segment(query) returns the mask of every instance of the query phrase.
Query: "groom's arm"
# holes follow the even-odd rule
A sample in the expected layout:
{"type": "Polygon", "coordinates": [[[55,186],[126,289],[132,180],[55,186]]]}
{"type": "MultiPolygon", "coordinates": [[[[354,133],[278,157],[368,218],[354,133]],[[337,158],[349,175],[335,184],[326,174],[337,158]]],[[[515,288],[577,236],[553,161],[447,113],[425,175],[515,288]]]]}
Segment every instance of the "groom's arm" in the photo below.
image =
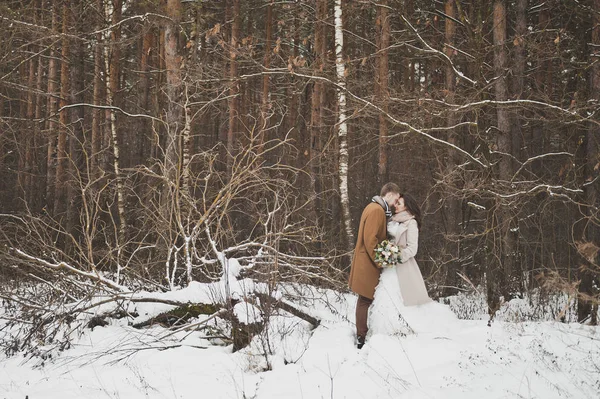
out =
{"type": "Polygon", "coordinates": [[[363,233],[363,240],[367,254],[368,254],[373,265],[380,268],[375,261],[375,249],[380,242],[386,239],[386,216],[382,209],[378,209],[369,213],[366,218],[363,233]]]}

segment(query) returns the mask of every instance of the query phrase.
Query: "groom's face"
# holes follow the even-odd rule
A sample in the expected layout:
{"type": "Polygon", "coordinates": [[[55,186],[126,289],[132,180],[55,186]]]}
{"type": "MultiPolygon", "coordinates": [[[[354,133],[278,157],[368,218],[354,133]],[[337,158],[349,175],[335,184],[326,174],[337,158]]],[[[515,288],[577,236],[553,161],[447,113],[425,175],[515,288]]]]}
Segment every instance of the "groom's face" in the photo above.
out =
{"type": "Polygon", "coordinates": [[[390,191],[384,198],[388,205],[392,208],[396,208],[398,202],[401,198],[400,199],[400,194],[396,193],[391,193],[390,191]]]}

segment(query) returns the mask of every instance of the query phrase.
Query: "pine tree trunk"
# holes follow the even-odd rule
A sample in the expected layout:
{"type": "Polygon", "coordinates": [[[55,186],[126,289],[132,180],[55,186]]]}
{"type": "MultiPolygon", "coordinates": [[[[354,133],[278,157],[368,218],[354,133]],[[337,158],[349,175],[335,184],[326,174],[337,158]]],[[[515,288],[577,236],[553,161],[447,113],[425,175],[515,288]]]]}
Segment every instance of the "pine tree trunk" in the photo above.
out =
{"type": "MultiPolygon", "coordinates": [[[[516,16],[515,37],[513,41],[513,49],[514,59],[512,71],[513,71],[513,77],[512,98],[517,99],[523,98],[523,91],[525,87],[526,47],[525,38],[527,34],[527,8],[528,0],[517,0],[516,5],[516,16]]],[[[517,110],[512,112],[511,120],[512,120],[511,136],[512,140],[512,149],[511,153],[519,160],[522,158],[523,136],[521,125],[522,110],[517,110]]]]}
{"type": "Polygon", "coordinates": [[[240,9],[240,0],[232,0],[232,5],[231,16],[233,20],[231,31],[230,44],[230,55],[229,59],[230,65],[229,75],[230,81],[229,98],[229,122],[227,136],[227,175],[231,179],[234,157],[234,146],[237,130],[237,126],[239,101],[238,97],[239,93],[238,68],[237,59],[238,43],[240,39],[241,20],[240,9]]]}
{"type": "Polygon", "coordinates": [[[67,202],[68,200],[66,187],[68,164],[68,137],[67,135],[69,110],[64,108],[68,103],[70,78],[69,67],[70,50],[69,45],[69,30],[70,0],[64,0],[62,14],[62,30],[63,36],[62,40],[61,63],[60,82],[61,86],[60,95],[59,106],[61,110],[59,114],[59,132],[57,146],[57,159],[56,182],[54,209],[54,215],[60,219],[67,208],[67,202]]]}
{"type": "MultiPolygon", "coordinates": [[[[150,58],[150,54],[153,48],[154,36],[152,29],[147,27],[142,39],[142,51],[140,59],[140,90],[139,107],[144,113],[148,113],[150,110],[150,78],[149,74],[150,58]]],[[[152,126],[150,121],[145,117],[142,122],[142,130],[139,135],[137,148],[139,149],[138,156],[138,164],[146,164],[147,159],[150,155],[149,144],[151,141],[152,131],[151,133],[152,126]]]]}
{"type": "MultiPolygon", "coordinates": [[[[268,140],[267,134],[269,119],[269,112],[270,78],[268,73],[264,73],[262,81],[262,92],[260,117],[258,126],[259,132],[259,148],[258,152],[259,156],[262,155],[263,143],[268,140]]],[[[273,7],[273,2],[271,1],[267,7],[266,28],[265,50],[263,66],[266,72],[270,68],[272,33],[273,7]]]]}
{"type": "MultiPolygon", "coordinates": [[[[444,217],[446,224],[445,255],[448,261],[446,268],[445,286],[449,287],[456,287],[460,283],[457,274],[460,270],[461,242],[461,227],[462,217],[461,200],[457,198],[455,193],[447,193],[445,198],[446,204],[444,217]]],[[[450,60],[454,63],[456,24],[453,20],[457,18],[457,13],[455,0],[445,0],[445,13],[448,17],[445,20],[445,53],[450,60]]],[[[445,70],[445,78],[446,102],[451,104],[455,102],[456,78],[454,70],[451,64],[447,64],[445,70]]],[[[445,167],[444,174],[448,175],[456,172],[456,166],[458,163],[456,152],[450,148],[447,152],[447,164],[445,167]]],[[[453,129],[448,132],[447,139],[449,143],[460,147],[459,139],[460,135],[458,130],[453,129]]],[[[446,122],[448,126],[454,126],[458,120],[454,112],[449,112],[447,118],[446,122]]],[[[454,292],[446,290],[443,294],[452,295],[454,292]]]]}
{"type": "MultiPolygon", "coordinates": [[[[48,65],[48,82],[47,91],[49,95],[48,98],[47,114],[49,115],[46,128],[47,133],[46,180],[46,198],[45,202],[46,210],[49,214],[53,214],[55,199],[56,169],[56,155],[57,133],[56,114],[58,107],[58,76],[57,59],[55,47],[51,44],[48,65]]],[[[58,0],[54,0],[52,6],[52,32],[56,37],[58,34],[58,8],[59,10],[58,0]]]]}
{"type": "MultiPolygon", "coordinates": [[[[298,153],[295,159],[295,164],[291,163],[299,169],[302,169],[304,162],[303,160],[306,149],[305,142],[299,128],[297,123],[300,113],[299,106],[300,100],[296,90],[297,79],[292,75],[290,78],[289,86],[287,92],[287,96],[289,103],[286,119],[286,131],[290,131],[292,139],[297,143],[298,153]]],[[[293,22],[293,30],[294,34],[293,39],[293,49],[291,49],[291,60],[288,59],[289,67],[293,67],[294,60],[297,60],[299,53],[298,49],[299,45],[299,18],[294,15],[293,22]]]]}
{"type": "MultiPolygon", "coordinates": [[[[165,128],[160,125],[155,127],[156,132],[153,136],[151,147],[151,156],[156,159],[164,160],[165,156],[164,146],[165,136],[165,128]]],[[[156,115],[160,115],[164,113],[161,102],[162,98],[161,88],[164,87],[166,73],[162,72],[156,74],[155,89],[152,93],[152,103],[155,116],[156,115]]],[[[158,71],[165,71],[165,29],[159,29],[156,36],[156,42],[157,55],[154,63],[158,71]]]]}
{"type": "MultiPolygon", "coordinates": [[[[309,161],[310,193],[313,198],[310,217],[317,226],[321,225],[319,214],[321,210],[321,188],[319,172],[321,159],[320,136],[323,129],[323,123],[322,119],[323,113],[324,85],[322,81],[318,80],[313,82],[313,89],[311,99],[311,112],[309,142],[309,161]]],[[[313,72],[317,76],[322,76],[325,68],[326,40],[326,31],[325,31],[327,12],[327,0],[316,0],[316,18],[314,32],[314,54],[315,58],[313,72]]]]}
{"type": "MultiPolygon", "coordinates": [[[[87,184],[87,179],[86,172],[83,166],[84,122],[84,106],[79,106],[70,109],[71,121],[71,137],[69,141],[69,154],[70,158],[69,167],[69,174],[72,180],[67,183],[67,195],[69,199],[67,225],[67,230],[77,240],[81,198],[81,188],[87,184]]],[[[85,55],[84,50],[84,44],[82,40],[74,40],[71,47],[71,65],[70,72],[71,76],[70,93],[71,104],[82,104],[84,100],[85,85],[84,74],[85,55]]],[[[83,2],[77,0],[72,7],[72,24],[76,35],[83,33],[83,19],[84,13],[83,2]]]]}
{"type": "MultiPolygon", "coordinates": [[[[103,138],[102,118],[106,112],[99,108],[94,108],[92,112],[92,119],[90,167],[91,172],[90,179],[95,187],[99,186],[98,180],[102,174],[101,165],[100,154],[102,150],[103,138]]],[[[102,56],[102,52],[103,34],[99,31],[96,35],[96,41],[94,45],[94,72],[93,95],[92,103],[96,106],[104,105],[102,98],[104,90],[103,89],[102,75],[104,71],[102,56]]],[[[96,11],[99,16],[104,16],[104,9],[103,0],[96,0],[96,11]]],[[[101,30],[104,24],[103,18],[98,17],[98,22],[96,26],[97,31],[101,30]]]]}
{"type": "MultiPolygon", "coordinates": [[[[382,0],[378,5],[377,11],[376,28],[376,47],[377,51],[375,79],[375,93],[377,105],[385,112],[388,113],[389,91],[389,84],[388,80],[389,72],[389,58],[390,32],[390,23],[388,13],[388,4],[387,0],[382,0]]],[[[387,116],[382,113],[378,115],[379,135],[378,177],[379,185],[385,184],[388,180],[388,135],[387,116]]]]}
{"type": "MultiPolygon", "coordinates": [[[[26,111],[27,125],[27,130],[24,135],[25,147],[25,168],[19,172],[24,173],[24,185],[23,189],[25,190],[23,198],[26,202],[29,209],[34,209],[33,203],[34,193],[34,188],[33,184],[34,180],[35,156],[35,128],[36,122],[34,121],[35,113],[35,88],[37,64],[37,58],[33,58],[28,61],[28,76],[27,85],[28,89],[27,94],[27,107],[26,111]]],[[[37,24],[37,12],[34,16],[34,23],[37,24]]],[[[31,49],[32,53],[35,52],[33,46],[31,49]]]]}
{"type": "MultiPolygon", "coordinates": [[[[596,123],[590,123],[586,135],[584,143],[585,147],[584,194],[586,204],[585,215],[589,220],[586,224],[582,241],[596,244],[600,243],[600,228],[592,220],[597,219],[597,215],[600,204],[600,198],[598,194],[598,189],[600,177],[600,129],[596,123]]],[[[592,33],[590,51],[592,66],[590,72],[590,97],[596,103],[600,102],[600,65],[598,61],[600,54],[600,0],[594,0],[592,17],[592,33]]],[[[590,297],[596,295],[596,299],[600,293],[598,286],[600,275],[597,268],[600,263],[600,254],[596,254],[595,259],[584,261],[580,277],[581,281],[579,288],[581,293],[590,297]]],[[[598,303],[594,304],[587,298],[579,298],[577,310],[579,322],[589,319],[591,324],[597,325],[598,303]]]]}
{"type": "MultiPolygon", "coordinates": [[[[514,234],[511,230],[513,226],[511,211],[504,202],[498,199],[498,226],[500,230],[501,250],[502,283],[501,291],[504,296],[508,300],[514,291],[519,289],[515,277],[514,263],[515,257],[515,241],[514,234]]],[[[493,34],[495,51],[494,52],[494,69],[495,75],[494,93],[496,101],[508,101],[508,90],[506,77],[508,64],[507,60],[506,39],[506,7],[505,0],[494,0],[494,23],[493,34]]],[[[508,109],[502,106],[497,106],[497,144],[500,155],[498,175],[501,182],[510,182],[513,172],[511,155],[512,149],[511,124],[508,109]]]]}
{"type": "Polygon", "coordinates": [[[42,210],[45,194],[46,161],[44,156],[41,151],[45,148],[42,138],[42,127],[43,103],[44,63],[44,57],[39,56],[37,64],[37,72],[35,110],[34,141],[33,140],[34,150],[34,176],[35,180],[33,185],[34,195],[33,208],[37,214],[42,210]]]}
{"type": "Polygon", "coordinates": [[[167,125],[168,127],[165,160],[165,175],[172,184],[177,184],[179,166],[181,154],[180,142],[181,106],[180,101],[182,84],[181,80],[180,67],[181,60],[179,55],[178,42],[178,30],[181,17],[181,4],[180,0],[169,0],[167,3],[167,14],[172,21],[165,26],[165,55],[166,77],[166,89],[168,102],[167,113],[167,125]]]}
{"type": "MultiPolygon", "coordinates": [[[[536,92],[539,93],[538,98],[544,100],[552,97],[552,85],[548,83],[547,75],[552,73],[552,60],[545,59],[537,61],[535,77],[535,84],[536,92]]],[[[550,5],[546,2],[539,12],[537,31],[542,32],[542,42],[547,46],[552,45],[552,33],[550,33],[553,27],[551,21],[549,9],[550,5]]],[[[544,153],[547,142],[544,138],[547,126],[545,121],[536,124],[532,132],[532,136],[530,156],[535,156],[544,153]]],[[[536,160],[533,164],[533,169],[535,173],[543,173],[544,165],[544,160],[536,160]]],[[[545,119],[545,111],[540,109],[542,120],[545,119]]],[[[548,51],[544,48],[543,50],[548,51]]]]}

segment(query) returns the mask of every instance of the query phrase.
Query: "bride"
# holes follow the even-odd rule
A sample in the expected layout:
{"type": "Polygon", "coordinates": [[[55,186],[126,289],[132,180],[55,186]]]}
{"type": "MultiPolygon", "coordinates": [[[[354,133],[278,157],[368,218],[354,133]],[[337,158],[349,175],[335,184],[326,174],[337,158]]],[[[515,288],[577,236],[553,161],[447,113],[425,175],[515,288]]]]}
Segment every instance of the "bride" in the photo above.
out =
{"type": "Polygon", "coordinates": [[[396,212],[391,218],[387,227],[390,240],[401,248],[401,263],[393,267],[383,269],[380,277],[380,281],[375,291],[373,304],[370,310],[369,318],[370,334],[402,334],[412,331],[401,316],[403,307],[419,305],[431,302],[426,289],[421,272],[414,257],[417,253],[419,232],[421,225],[421,211],[414,198],[408,194],[402,194],[396,205],[396,212]]]}

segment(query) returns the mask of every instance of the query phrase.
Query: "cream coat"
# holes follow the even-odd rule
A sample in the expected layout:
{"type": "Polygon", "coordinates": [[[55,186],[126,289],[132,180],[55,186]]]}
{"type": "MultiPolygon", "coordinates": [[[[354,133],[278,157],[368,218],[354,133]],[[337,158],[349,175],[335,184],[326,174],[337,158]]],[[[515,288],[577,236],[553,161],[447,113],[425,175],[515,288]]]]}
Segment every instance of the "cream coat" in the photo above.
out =
{"type": "Polygon", "coordinates": [[[419,232],[418,225],[415,219],[411,218],[401,223],[393,220],[402,220],[402,214],[397,214],[392,217],[392,221],[388,225],[388,231],[392,237],[392,241],[401,248],[401,264],[396,266],[396,272],[404,304],[407,306],[418,305],[432,301],[428,295],[421,272],[415,259],[418,249],[418,244],[419,232]]]}
{"type": "Polygon", "coordinates": [[[361,216],[357,240],[349,278],[349,286],[351,290],[361,296],[373,299],[375,288],[379,282],[381,270],[374,261],[375,247],[386,238],[387,234],[386,227],[386,218],[384,209],[377,203],[373,202],[366,206],[361,216]]]}

